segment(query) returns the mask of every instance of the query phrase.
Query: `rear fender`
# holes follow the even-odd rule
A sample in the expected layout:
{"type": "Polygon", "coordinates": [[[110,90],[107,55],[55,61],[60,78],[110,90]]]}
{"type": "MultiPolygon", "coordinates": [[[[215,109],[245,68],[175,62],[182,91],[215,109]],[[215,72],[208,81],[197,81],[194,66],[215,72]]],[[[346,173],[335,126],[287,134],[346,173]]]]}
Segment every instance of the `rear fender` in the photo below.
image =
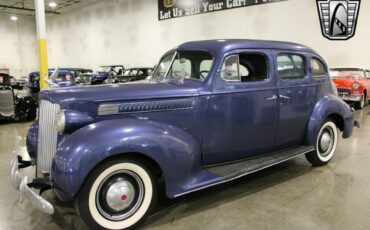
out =
{"type": "Polygon", "coordinates": [[[352,134],[354,124],[354,120],[352,112],[349,106],[345,102],[334,96],[330,95],[331,96],[325,96],[320,98],[317,102],[312,113],[309,121],[305,140],[305,144],[315,146],[316,135],[317,135],[319,131],[321,126],[326,119],[331,116],[339,116],[343,121],[343,138],[349,138],[352,134]]]}
{"type": "Polygon", "coordinates": [[[132,119],[123,119],[119,120],[107,120],[91,124],[63,138],[59,144],[53,164],[52,174],[55,190],[60,199],[64,201],[71,200],[75,197],[84,181],[91,171],[100,163],[110,157],[115,156],[125,156],[125,154],[140,153],[152,159],[158,164],[162,171],[165,179],[167,195],[171,197],[180,192],[178,190],[184,182],[189,180],[189,176],[197,173],[200,169],[201,154],[199,148],[199,143],[188,133],[176,127],[148,120],[132,119]]]}

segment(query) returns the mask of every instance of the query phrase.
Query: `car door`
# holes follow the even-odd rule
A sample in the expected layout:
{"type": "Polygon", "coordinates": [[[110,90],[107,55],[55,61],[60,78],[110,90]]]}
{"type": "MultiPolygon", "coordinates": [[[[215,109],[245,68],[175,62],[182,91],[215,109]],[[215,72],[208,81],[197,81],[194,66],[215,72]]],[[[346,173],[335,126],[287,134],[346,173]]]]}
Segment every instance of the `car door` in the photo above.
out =
{"type": "Polygon", "coordinates": [[[277,89],[279,100],[279,122],[276,140],[276,147],[279,148],[302,144],[301,143],[303,140],[310,115],[313,109],[316,97],[317,88],[309,74],[309,67],[307,58],[304,53],[281,51],[275,51],[277,89]]]}
{"type": "Polygon", "coordinates": [[[241,159],[271,151],[274,146],[277,124],[277,93],[273,71],[273,61],[268,58],[270,51],[266,50],[252,51],[244,50],[228,54],[225,57],[222,65],[214,77],[213,88],[208,109],[202,145],[203,155],[203,161],[206,165],[241,159]]]}

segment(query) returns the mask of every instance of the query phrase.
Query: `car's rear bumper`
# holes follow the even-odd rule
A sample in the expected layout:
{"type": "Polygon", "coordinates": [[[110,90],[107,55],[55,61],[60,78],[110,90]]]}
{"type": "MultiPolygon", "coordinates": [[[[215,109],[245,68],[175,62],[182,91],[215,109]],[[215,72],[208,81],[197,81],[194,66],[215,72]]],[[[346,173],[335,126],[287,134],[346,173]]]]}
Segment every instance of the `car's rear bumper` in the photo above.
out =
{"type": "Polygon", "coordinates": [[[31,203],[31,204],[39,210],[45,213],[49,214],[53,214],[54,212],[54,208],[52,204],[48,201],[39,195],[37,194],[32,190],[31,189],[28,184],[28,178],[26,177],[22,177],[19,171],[19,163],[17,155],[13,152],[13,157],[11,163],[11,181],[14,188],[20,192],[20,201],[22,202],[24,198],[27,198],[31,203]]]}

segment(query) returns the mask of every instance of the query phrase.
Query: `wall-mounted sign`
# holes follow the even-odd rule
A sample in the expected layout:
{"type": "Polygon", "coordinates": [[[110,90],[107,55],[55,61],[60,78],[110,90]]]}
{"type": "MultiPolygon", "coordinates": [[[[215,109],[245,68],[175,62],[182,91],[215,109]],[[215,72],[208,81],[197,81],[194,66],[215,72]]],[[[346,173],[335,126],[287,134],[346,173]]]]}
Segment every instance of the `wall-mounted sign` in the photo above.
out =
{"type": "Polygon", "coordinates": [[[175,18],[179,17],[188,16],[205,13],[236,8],[256,5],[263,4],[285,1],[287,0],[158,0],[158,19],[163,20],[175,18]]]}

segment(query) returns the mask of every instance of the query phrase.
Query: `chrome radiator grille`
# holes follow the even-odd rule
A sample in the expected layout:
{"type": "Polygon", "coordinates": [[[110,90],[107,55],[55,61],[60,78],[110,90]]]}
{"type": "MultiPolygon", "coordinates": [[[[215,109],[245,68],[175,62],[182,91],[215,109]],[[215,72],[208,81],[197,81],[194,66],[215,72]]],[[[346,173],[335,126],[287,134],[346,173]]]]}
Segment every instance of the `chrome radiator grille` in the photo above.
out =
{"type": "Polygon", "coordinates": [[[46,172],[51,173],[51,168],[53,159],[56,152],[57,144],[57,132],[55,128],[54,123],[56,113],[60,110],[60,106],[58,104],[54,104],[50,102],[45,100],[41,100],[39,110],[39,121],[38,138],[37,161],[37,165],[36,176],[39,177],[42,170],[46,172]]]}
{"type": "Polygon", "coordinates": [[[351,93],[351,89],[347,88],[336,88],[338,89],[338,93],[341,94],[349,95],[351,93]]]}
{"type": "Polygon", "coordinates": [[[15,108],[14,107],[14,101],[13,94],[11,90],[0,90],[0,115],[4,116],[9,117],[14,115],[15,108]]]}

